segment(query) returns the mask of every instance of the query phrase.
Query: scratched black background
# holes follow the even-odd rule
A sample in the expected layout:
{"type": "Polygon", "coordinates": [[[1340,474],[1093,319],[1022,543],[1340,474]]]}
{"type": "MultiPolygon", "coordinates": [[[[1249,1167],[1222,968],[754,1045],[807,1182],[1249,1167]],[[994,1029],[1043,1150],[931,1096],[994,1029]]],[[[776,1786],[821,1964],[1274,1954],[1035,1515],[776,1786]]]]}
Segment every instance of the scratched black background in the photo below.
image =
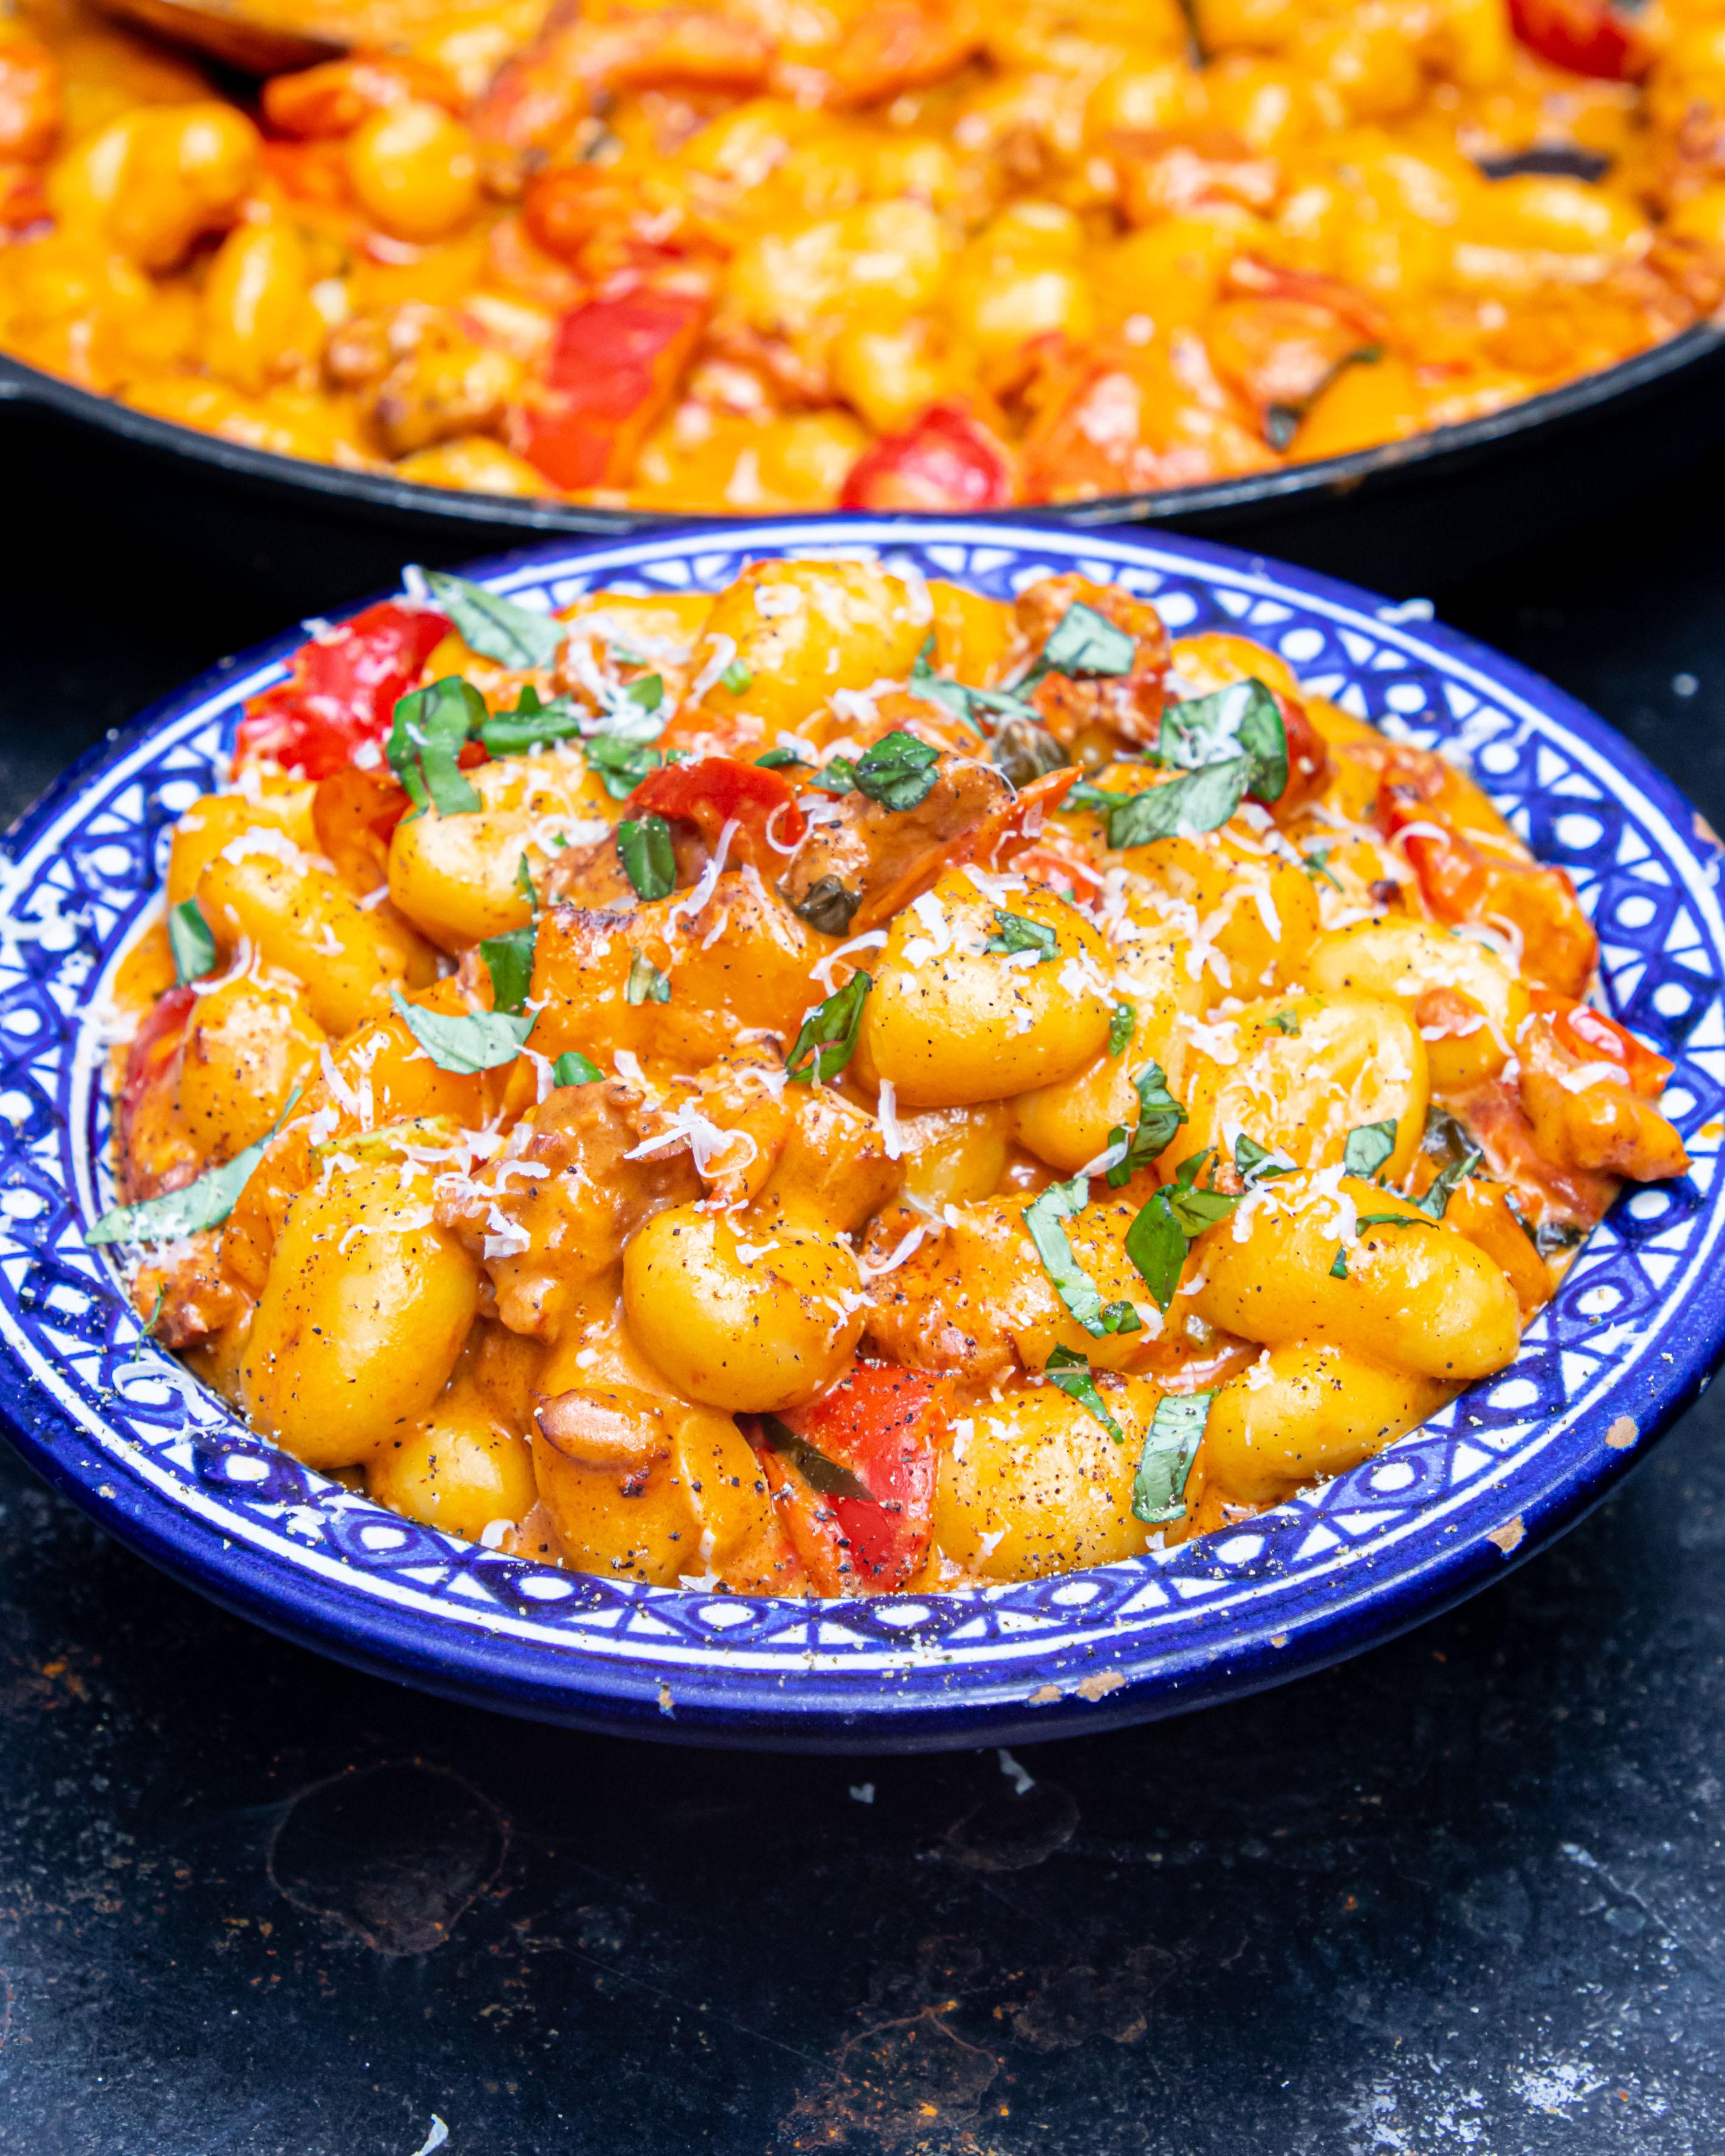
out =
{"type": "MultiPolygon", "coordinates": [[[[0,1449],[0,2148],[54,2156],[415,2156],[442,2119],[449,2156],[737,2156],[838,2148],[870,2156],[1594,2155],[1716,2156],[1725,2146],[1725,1387],[1590,1522],[1463,1609],[1348,1666],[1251,1702],[1133,1733],[1021,1748],[1024,1794],[991,1750],[934,1759],[806,1761],[673,1752],[534,1729],[356,1676],[225,1617],[106,1540],[0,1449]]],[[[1725,829],[1725,469],[1700,470],[1687,490],[1440,609],[1590,701],[1661,763],[1725,829]]],[[[89,537],[74,503],[45,504],[0,598],[0,814],[13,814],[77,752],[190,671],[282,625],[280,609],[175,576],[170,513],[157,542],[121,557],[89,537]]]]}

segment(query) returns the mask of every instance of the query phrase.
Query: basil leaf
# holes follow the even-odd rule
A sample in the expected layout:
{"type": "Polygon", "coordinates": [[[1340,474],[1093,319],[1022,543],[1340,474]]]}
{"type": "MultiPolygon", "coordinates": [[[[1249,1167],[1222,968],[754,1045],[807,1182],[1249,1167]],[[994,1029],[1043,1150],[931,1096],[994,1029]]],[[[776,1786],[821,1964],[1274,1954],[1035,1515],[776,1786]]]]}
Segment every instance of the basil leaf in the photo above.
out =
{"type": "Polygon", "coordinates": [[[1469,1177],[1484,1158],[1478,1149],[1470,1149],[1465,1155],[1441,1169],[1423,1197],[1411,1201],[1420,1211],[1434,1220],[1441,1220],[1445,1214],[1450,1197],[1462,1181],[1469,1177]]]}
{"type": "Polygon", "coordinates": [[[1288,773],[1286,728],[1278,704],[1268,687],[1255,676],[1214,691],[1169,706],[1163,712],[1158,744],[1159,760],[1187,771],[1206,767],[1244,753],[1252,760],[1249,791],[1266,802],[1276,801],[1286,787],[1288,773]]]}
{"type": "Polygon", "coordinates": [[[1349,1278],[1345,1246],[1338,1245],[1334,1260],[1329,1270],[1329,1277],[1343,1280],[1349,1278]]]}
{"type": "Polygon", "coordinates": [[[808,760],[793,749],[781,747],[768,751],[753,759],[757,768],[778,769],[790,767],[807,768],[808,760]]]}
{"type": "Polygon", "coordinates": [[[1291,1009],[1284,1009],[1271,1014],[1269,1023],[1286,1036],[1292,1038],[1300,1037],[1301,1029],[1298,1014],[1291,1009]]]}
{"type": "Polygon", "coordinates": [[[658,815],[649,814],[638,819],[627,819],[619,823],[616,834],[617,849],[624,870],[638,896],[649,902],[669,896],[676,888],[676,865],[669,824],[658,815]]]}
{"type": "Polygon", "coordinates": [[[645,657],[624,644],[614,641],[608,641],[606,649],[614,663],[620,666],[644,666],[649,663],[645,657]]]}
{"type": "Polygon", "coordinates": [[[665,692],[663,677],[656,672],[644,676],[629,685],[624,693],[624,699],[649,714],[656,712],[663,703],[665,692]]]}
{"type": "Polygon", "coordinates": [[[559,697],[544,703],[531,684],[524,685],[513,711],[492,715],[477,726],[477,735],[492,757],[522,753],[545,744],[566,739],[578,733],[584,714],[569,698],[559,697]]]}
{"type": "Polygon", "coordinates": [[[1052,1183],[1025,1209],[1024,1226],[1059,1297],[1074,1319],[1092,1337],[1137,1332],[1142,1322],[1129,1301],[1117,1301],[1104,1307],[1097,1286],[1076,1260],[1061,1223],[1081,1214],[1090,1199],[1089,1178],[1081,1174],[1065,1183],[1052,1183]]]}
{"type": "Polygon", "coordinates": [[[531,924],[480,942],[479,953],[487,969],[492,986],[494,1010],[515,1015],[522,1014],[531,980],[536,941],[536,928],[531,924]]]}
{"type": "Polygon", "coordinates": [[[172,909],[167,918],[168,937],[177,981],[182,986],[213,971],[217,956],[216,941],[194,897],[172,909]]]}
{"type": "Polygon", "coordinates": [[[1147,1525],[1168,1524],[1183,1517],[1185,1488],[1204,1434],[1214,1394],[1211,1390],[1182,1395],[1166,1395],[1158,1402],[1145,1439],[1133,1486],[1132,1508],[1135,1517],[1147,1525]]]}
{"type": "Polygon", "coordinates": [[[1086,1409],[1099,1422],[1117,1445],[1125,1443],[1125,1432],[1108,1411],[1086,1358],[1060,1344],[1050,1354],[1044,1374],[1047,1380],[1086,1409]]]}
{"type": "Polygon", "coordinates": [[[1199,834],[1220,828],[1235,813],[1249,789],[1254,767],[1252,757],[1242,755],[1181,773],[1179,777],[1127,798],[1104,796],[1115,804],[1107,808],[1107,842],[1111,848],[1124,849],[1155,842],[1185,829],[1199,834]]]}
{"type": "Polygon", "coordinates": [[[1050,634],[1040,656],[1014,686],[1021,695],[1049,674],[1118,676],[1130,672],[1135,654],[1134,639],[1099,612],[1080,601],[1070,605],[1050,634]]]}
{"type": "Polygon", "coordinates": [[[1244,1181],[1250,1185],[1294,1173],[1293,1165],[1276,1163],[1274,1153],[1241,1132],[1236,1137],[1234,1150],[1234,1164],[1244,1181]]]}
{"type": "Polygon", "coordinates": [[[591,737],[584,742],[583,751],[588,767],[599,778],[610,798],[625,801],[646,777],[665,762],[665,757],[656,750],[619,732],[607,731],[591,737]]]}
{"type": "Polygon", "coordinates": [[[733,659],[722,670],[718,678],[721,685],[733,695],[740,695],[750,686],[754,678],[752,670],[738,660],[733,659]]]}
{"type": "MultiPolygon", "coordinates": [[[[268,1132],[228,1162],[208,1172],[182,1188],[135,1204],[109,1209],[86,1233],[85,1244],[157,1244],[181,1240],[222,1224],[230,1215],[258,1163],[297,1105],[302,1089],[295,1086],[277,1122],[268,1132]]],[[[160,1300],[149,1323],[152,1328],[160,1312],[160,1300]]]]}
{"type": "Polygon", "coordinates": [[[855,790],[855,766],[852,760],[843,757],[834,757],[819,770],[809,775],[807,783],[813,788],[839,797],[855,790]]]}
{"type": "Polygon", "coordinates": [[[532,877],[528,856],[523,852],[518,858],[516,875],[516,886],[527,901],[536,916],[540,910],[540,902],[532,877]]]}
{"type": "Polygon", "coordinates": [[[1411,1216],[1391,1213],[1357,1216],[1356,1232],[1374,1226],[1387,1225],[1404,1229],[1433,1225],[1432,1217],[1422,1215],[1411,1216]]]}
{"type": "Polygon", "coordinates": [[[937,779],[938,749],[902,730],[895,730],[870,746],[854,763],[854,785],[865,797],[892,811],[905,812],[920,805],[931,793],[937,779]]]}
{"type": "Polygon", "coordinates": [[[1060,956],[1059,937],[1052,926],[997,908],[993,918],[1000,932],[987,940],[983,947],[987,953],[1013,956],[1029,952],[1035,953],[1035,965],[1051,962],[1060,956]]]}
{"type": "Polygon", "coordinates": [[[604,1075],[600,1068],[580,1051],[572,1050],[562,1052],[553,1060],[551,1067],[553,1086],[559,1087],[579,1086],[602,1081],[604,1075]]]}
{"type": "MultiPolygon", "coordinates": [[[[1106,1170],[1110,1188],[1121,1188],[1142,1169],[1152,1164],[1167,1147],[1178,1127],[1188,1119],[1183,1106],[1168,1090],[1165,1075],[1160,1066],[1152,1062],[1133,1081],[1140,1106],[1139,1119],[1121,1158],[1106,1170]]],[[[1119,1137],[1125,1137],[1124,1127],[1119,1127],[1119,1137]]],[[[1115,1133],[1111,1133],[1111,1145],[1116,1142],[1115,1133]]]]}
{"type": "Polygon", "coordinates": [[[646,1002],[666,1003],[670,1000],[671,983],[668,976],[661,972],[642,953],[637,952],[632,961],[625,988],[625,1001],[629,1006],[637,1007],[646,1002]]]}
{"type": "Polygon", "coordinates": [[[793,902],[792,910],[809,926],[834,937],[846,934],[861,901],[861,891],[850,890],[839,877],[829,875],[818,879],[800,901],[793,902]]]}
{"type": "Polygon", "coordinates": [[[1130,1044],[1136,1030],[1137,1014],[1135,1006],[1128,1001],[1122,999],[1115,1003],[1111,1018],[1106,1051],[1111,1058],[1118,1058],[1130,1044]]]}
{"type": "Polygon", "coordinates": [[[938,704],[977,731],[982,731],[978,712],[994,711],[1008,719],[1024,721],[1040,729],[1040,716],[1034,707],[1009,691],[985,690],[952,681],[935,672],[929,660],[937,642],[934,632],[930,632],[913,665],[907,685],[911,693],[938,704]]]}
{"type": "Polygon", "coordinates": [[[843,987],[806,1014],[785,1065],[789,1081],[803,1085],[824,1084],[839,1075],[847,1065],[855,1048],[864,1004],[872,983],[870,974],[858,971],[843,987]]]}
{"type": "Polygon", "coordinates": [[[398,989],[391,989],[392,1002],[416,1040],[439,1068],[459,1075],[473,1075],[515,1061],[535,1021],[531,1014],[512,1015],[505,1012],[476,1013],[452,1017],[408,1004],[398,989]]]}
{"type": "Polygon", "coordinates": [[[1167,1312],[1177,1293],[1189,1247],[1189,1240],[1173,1214],[1166,1188],[1155,1192],[1140,1210],[1127,1231],[1124,1244],[1126,1253],[1147,1284],[1153,1299],[1163,1311],[1167,1312]]]}
{"type": "Polygon", "coordinates": [[[1377,1174],[1394,1152],[1399,1126],[1394,1118],[1366,1126],[1356,1127],[1349,1132],[1345,1143],[1343,1164],[1345,1173],[1368,1179],[1377,1174]]]}
{"type": "Polygon", "coordinates": [[[506,666],[521,669],[548,667],[557,659],[569,631],[547,614],[491,593],[465,578],[437,569],[422,571],[433,598],[472,650],[506,666]]]}
{"type": "Polygon", "coordinates": [[[1310,879],[1315,881],[1322,878],[1340,893],[1345,888],[1327,865],[1328,855],[1333,848],[1323,848],[1301,856],[1301,865],[1310,879]]]}
{"type": "Polygon", "coordinates": [[[414,803],[414,814],[423,814],[429,806],[439,815],[470,813],[482,807],[480,797],[458,766],[458,757],[470,734],[485,723],[487,708],[477,689],[459,676],[448,676],[398,700],[386,747],[388,762],[414,803]]]}
{"type": "Polygon", "coordinates": [[[759,1430],[768,1447],[788,1460],[818,1496],[878,1504],[879,1501],[853,1471],[829,1458],[774,1415],[763,1414],[757,1419],[759,1430]]]}

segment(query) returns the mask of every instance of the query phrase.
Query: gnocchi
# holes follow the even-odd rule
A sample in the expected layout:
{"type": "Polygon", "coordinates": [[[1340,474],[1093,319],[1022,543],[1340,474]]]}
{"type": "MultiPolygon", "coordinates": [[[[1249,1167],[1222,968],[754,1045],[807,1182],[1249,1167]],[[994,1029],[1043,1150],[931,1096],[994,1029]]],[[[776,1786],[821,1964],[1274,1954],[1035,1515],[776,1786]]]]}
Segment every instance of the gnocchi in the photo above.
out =
{"type": "Polygon", "coordinates": [[[1568,876],[1533,860],[1469,778],[1328,706],[1277,658],[1232,635],[1172,644],[1147,602],[1071,575],[1000,602],[860,562],[758,562],[718,596],[591,594],[548,619],[435,574],[428,597],[372,608],[308,644],[240,724],[229,784],[185,811],[167,849],[163,906],[125,971],[136,1029],[116,1073],[117,1210],[95,1232],[136,1248],[132,1291],[158,1334],[280,1446],[429,1527],[554,1563],[656,1584],[826,1596],[1037,1578],[1208,1533],[1357,1465],[1507,1363],[1619,1184],[1681,1173],[1683,1143],[1658,1105],[1671,1065],[1581,994],[1597,946],[1568,876]]]}

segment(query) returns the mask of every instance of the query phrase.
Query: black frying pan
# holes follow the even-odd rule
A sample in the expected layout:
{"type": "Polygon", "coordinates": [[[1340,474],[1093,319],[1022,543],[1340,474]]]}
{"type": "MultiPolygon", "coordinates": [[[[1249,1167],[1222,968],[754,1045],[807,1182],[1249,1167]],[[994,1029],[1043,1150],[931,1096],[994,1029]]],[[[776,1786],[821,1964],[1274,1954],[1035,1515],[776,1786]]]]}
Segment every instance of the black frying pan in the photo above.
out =
{"type": "MultiPolygon", "coordinates": [[[[1441,589],[1610,518],[1725,441],[1725,326],[1701,326],[1626,362],[1481,419],[1347,457],[1206,485],[1021,512],[1078,526],[1158,522],[1330,572],[1397,595],[1441,589]]],[[[187,577],[270,603],[281,617],[317,611],[394,583],[404,559],[448,565],[561,533],[614,535],[683,519],[436,490],[261,452],[156,419],[0,355],[0,398],[13,544],[31,544],[44,528],[145,549],[153,566],[171,557],[187,577]]]]}

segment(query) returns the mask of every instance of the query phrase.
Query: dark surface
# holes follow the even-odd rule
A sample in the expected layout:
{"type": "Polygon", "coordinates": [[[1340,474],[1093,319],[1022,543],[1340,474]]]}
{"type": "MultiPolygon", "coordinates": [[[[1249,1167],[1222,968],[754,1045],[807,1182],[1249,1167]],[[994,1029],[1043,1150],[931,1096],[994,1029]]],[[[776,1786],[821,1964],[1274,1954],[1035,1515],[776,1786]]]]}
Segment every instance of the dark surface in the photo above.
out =
{"type": "MultiPolygon", "coordinates": [[[[1458,1612],[1348,1666],[1254,1702],[1135,1733],[1022,1749],[1027,1793],[992,1752],[903,1762],[784,1760],[680,1753],[534,1730],[356,1676],[227,1619],[110,1544],[13,1463],[0,1473],[0,2148],[54,2156],[413,2156],[441,2118],[449,2156],[659,2156],[815,2149],[1067,2156],[1430,2156],[1725,2150],[1725,1390],[1707,1396],[1644,1471],[1572,1537],[1458,1612]]],[[[1444,609],[1601,709],[1725,824],[1725,530],[1713,509],[1725,471],[1705,469],[1671,501],[1444,609]]],[[[116,593],[98,609],[26,562],[5,591],[0,804],[19,807],[80,748],[182,676],[281,623],[163,583],[161,563],[102,562],[87,543],[70,559],[116,593]]]]}

